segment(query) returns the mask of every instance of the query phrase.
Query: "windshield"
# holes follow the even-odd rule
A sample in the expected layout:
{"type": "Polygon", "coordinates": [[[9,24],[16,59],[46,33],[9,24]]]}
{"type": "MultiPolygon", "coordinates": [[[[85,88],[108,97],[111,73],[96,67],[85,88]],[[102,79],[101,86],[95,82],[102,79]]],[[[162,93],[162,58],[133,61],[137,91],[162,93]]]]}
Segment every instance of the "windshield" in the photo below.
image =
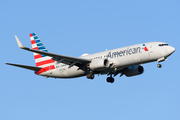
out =
{"type": "Polygon", "coordinates": [[[159,46],[168,46],[168,44],[159,44],[159,46]]]}

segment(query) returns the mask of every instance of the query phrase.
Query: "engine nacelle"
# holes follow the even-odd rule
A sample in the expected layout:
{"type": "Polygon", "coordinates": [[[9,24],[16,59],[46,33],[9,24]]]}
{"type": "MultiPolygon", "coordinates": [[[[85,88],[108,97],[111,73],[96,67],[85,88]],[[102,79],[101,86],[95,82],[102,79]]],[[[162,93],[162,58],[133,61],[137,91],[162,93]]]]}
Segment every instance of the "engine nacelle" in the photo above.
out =
{"type": "Polygon", "coordinates": [[[91,70],[98,70],[96,71],[100,70],[105,69],[109,67],[109,63],[108,59],[95,59],[97,60],[93,60],[90,64],[89,66],[91,70]]]}
{"type": "Polygon", "coordinates": [[[128,68],[124,70],[124,74],[128,77],[139,75],[143,73],[144,72],[144,68],[143,67],[139,65],[135,65],[135,66],[128,67],[128,68]]]}

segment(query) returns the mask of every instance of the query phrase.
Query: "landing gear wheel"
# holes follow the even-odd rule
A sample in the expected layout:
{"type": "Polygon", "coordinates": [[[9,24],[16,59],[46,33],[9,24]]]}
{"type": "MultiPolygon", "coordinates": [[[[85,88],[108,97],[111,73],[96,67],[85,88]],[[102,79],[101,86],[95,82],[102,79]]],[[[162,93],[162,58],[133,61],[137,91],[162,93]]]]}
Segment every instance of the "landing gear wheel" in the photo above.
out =
{"type": "Polygon", "coordinates": [[[87,74],[86,78],[87,77],[89,79],[94,79],[94,74],[91,73],[87,74]]]}
{"type": "Polygon", "coordinates": [[[157,67],[160,68],[163,66],[160,64],[158,64],[157,67]]]}
{"type": "Polygon", "coordinates": [[[90,79],[94,79],[94,74],[92,74],[90,79]]]}
{"type": "Polygon", "coordinates": [[[110,77],[107,77],[106,81],[107,79],[107,82],[112,83],[114,82],[114,78],[110,77]]]}

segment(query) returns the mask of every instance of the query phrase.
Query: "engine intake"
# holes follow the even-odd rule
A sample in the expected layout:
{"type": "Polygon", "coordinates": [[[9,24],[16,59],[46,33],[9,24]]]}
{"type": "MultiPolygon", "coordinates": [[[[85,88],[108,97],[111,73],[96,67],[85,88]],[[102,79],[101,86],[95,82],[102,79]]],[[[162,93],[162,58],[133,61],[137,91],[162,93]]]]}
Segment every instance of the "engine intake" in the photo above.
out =
{"type": "Polygon", "coordinates": [[[142,66],[138,65],[134,66],[132,66],[127,68],[127,69],[124,70],[124,74],[128,77],[139,75],[143,73],[144,72],[144,68],[142,66]]]}
{"type": "Polygon", "coordinates": [[[109,63],[108,59],[97,59],[95,60],[94,60],[91,62],[89,66],[91,70],[98,70],[96,71],[104,69],[108,67],[109,67],[109,63]]]}

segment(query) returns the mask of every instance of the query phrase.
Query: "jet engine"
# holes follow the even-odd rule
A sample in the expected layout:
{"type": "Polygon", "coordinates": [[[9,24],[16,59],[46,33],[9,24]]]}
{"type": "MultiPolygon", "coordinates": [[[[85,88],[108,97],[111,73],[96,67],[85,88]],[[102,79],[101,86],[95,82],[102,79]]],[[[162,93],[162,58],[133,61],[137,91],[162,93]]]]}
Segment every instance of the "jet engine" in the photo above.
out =
{"type": "Polygon", "coordinates": [[[124,74],[128,77],[139,75],[143,73],[144,72],[144,68],[143,67],[139,65],[135,65],[135,66],[128,67],[128,68],[124,70],[124,74]]]}
{"type": "Polygon", "coordinates": [[[100,70],[105,69],[109,67],[109,63],[108,59],[95,59],[97,60],[93,60],[90,64],[89,66],[91,70],[98,70],[96,71],[100,70]]]}

